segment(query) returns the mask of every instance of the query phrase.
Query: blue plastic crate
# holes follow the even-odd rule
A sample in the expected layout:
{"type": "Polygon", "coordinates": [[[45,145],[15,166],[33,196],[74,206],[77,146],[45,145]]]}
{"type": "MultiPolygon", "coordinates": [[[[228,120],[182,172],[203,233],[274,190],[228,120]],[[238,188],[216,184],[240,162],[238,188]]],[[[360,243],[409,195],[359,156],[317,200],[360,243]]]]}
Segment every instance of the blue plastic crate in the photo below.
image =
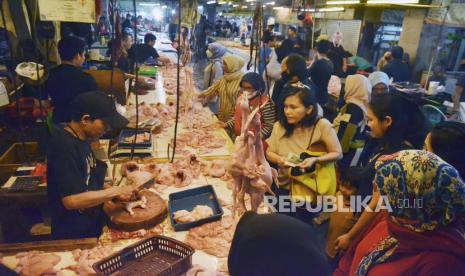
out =
{"type": "Polygon", "coordinates": [[[213,186],[209,185],[170,194],[169,197],[169,214],[172,225],[175,231],[184,231],[189,229],[203,224],[209,222],[215,221],[221,219],[224,212],[219,202],[213,186]],[[177,223],[174,219],[174,214],[176,211],[183,210],[191,211],[198,205],[206,205],[212,208],[213,212],[213,216],[199,220],[194,222],[181,224],[177,223]]]}

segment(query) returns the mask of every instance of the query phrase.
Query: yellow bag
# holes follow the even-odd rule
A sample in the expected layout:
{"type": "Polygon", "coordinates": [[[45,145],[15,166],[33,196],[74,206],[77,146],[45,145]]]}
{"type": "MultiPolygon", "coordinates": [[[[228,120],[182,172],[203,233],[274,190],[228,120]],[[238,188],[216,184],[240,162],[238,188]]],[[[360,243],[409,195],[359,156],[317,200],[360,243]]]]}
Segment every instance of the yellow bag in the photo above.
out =
{"type": "MultiPolygon", "coordinates": [[[[291,172],[292,168],[289,169],[289,175],[292,181],[290,186],[290,196],[293,201],[303,202],[301,201],[316,203],[316,196],[321,195],[335,195],[337,186],[335,164],[334,162],[330,162],[323,164],[316,164],[313,172],[303,174],[295,177],[291,172]]],[[[319,152],[305,151],[309,156],[316,157],[322,156],[326,154],[325,152],[319,152]]]]}
{"type": "MultiPolygon", "coordinates": [[[[300,202],[307,202],[316,203],[316,197],[319,195],[335,195],[337,186],[335,162],[328,162],[323,164],[315,164],[314,169],[310,172],[297,174],[292,172],[294,168],[289,168],[289,176],[291,180],[290,189],[290,196],[293,201],[300,202]]],[[[310,157],[319,157],[325,155],[327,152],[325,145],[319,142],[313,143],[313,139],[314,131],[318,124],[319,118],[313,127],[309,143],[308,149],[301,154],[301,159],[303,160],[310,157]]]]}

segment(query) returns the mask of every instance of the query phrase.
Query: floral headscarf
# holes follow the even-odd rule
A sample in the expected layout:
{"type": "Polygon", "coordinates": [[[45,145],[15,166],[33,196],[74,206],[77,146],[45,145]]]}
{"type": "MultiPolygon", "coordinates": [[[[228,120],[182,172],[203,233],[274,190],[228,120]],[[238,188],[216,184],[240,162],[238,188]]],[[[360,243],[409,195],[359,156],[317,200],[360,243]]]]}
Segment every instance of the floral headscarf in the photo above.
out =
{"type": "MultiPolygon", "coordinates": [[[[377,171],[374,181],[378,188],[381,195],[386,196],[392,209],[390,216],[393,222],[405,231],[412,230],[420,233],[434,230],[439,226],[444,226],[453,222],[465,209],[465,186],[456,169],[433,154],[425,151],[415,150],[405,150],[392,155],[380,157],[375,166],[377,171]]],[[[355,273],[356,276],[367,275],[370,268],[378,264],[384,263],[402,246],[399,242],[397,235],[391,234],[376,244],[371,252],[362,258],[355,273]]]]}
{"type": "Polygon", "coordinates": [[[390,215],[393,221],[404,227],[417,232],[430,231],[434,230],[439,226],[447,225],[454,221],[457,215],[465,211],[465,185],[456,169],[432,153],[418,150],[405,150],[394,155],[382,157],[378,160],[375,166],[377,171],[374,181],[378,187],[380,194],[386,196],[392,208],[390,215]],[[407,202],[410,207],[405,209],[407,202]]]}

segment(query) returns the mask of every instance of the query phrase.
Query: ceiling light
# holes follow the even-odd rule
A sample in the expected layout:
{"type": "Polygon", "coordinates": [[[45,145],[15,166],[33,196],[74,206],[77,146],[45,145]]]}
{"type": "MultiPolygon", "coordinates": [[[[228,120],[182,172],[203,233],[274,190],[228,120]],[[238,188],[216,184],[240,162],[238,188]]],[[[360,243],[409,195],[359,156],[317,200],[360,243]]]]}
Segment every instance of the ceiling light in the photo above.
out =
{"type": "Polygon", "coordinates": [[[257,0],[246,0],[246,2],[255,2],[257,0]]]}
{"type": "Polygon", "coordinates": [[[223,5],[226,4],[226,1],[219,1],[218,3],[219,5],[223,5]]]}
{"type": "Polygon", "coordinates": [[[275,5],[275,2],[273,1],[271,2],[269,2],[264,5],[275,5]]]}
{"type": "Polygon", "coordinates": [[[144,6],[156,6],[160,4],[152,3],[139,3],[139,5],[144,6]]]}
{"type": "Polygon", "coordinates": [[[239,7],[239,5],[238,4],[234,4],[231,6],[235,7],[239,7]]]}
{"type": "Polygon", "coordinates": [[[327,1],[326,4],[329,5],[337,5],[354,4],[360,4],[360,1],[358,0],[343,0],[341,1],[327,1]]]}
{"type": "Polygon", "coordinates": [[[244,8],[244,9],[249,7],[247,5],[243,5],[242,8],[244,8]]]}
{"type": "Polygon", "coordinates": [[[368,0],[367,3],[368,4],[418,4],[419,2],[419,0],[368,0]]]}
{"type": "Polygon", "coordinates": [[[210,1],[206,2],[206,4],[214,4],[217,2],[215,1],[210,1]]]}
{"type": "Polygon", "coordinates": [[[314,12],[340,12],[345,10],[345,8],[343,7],[332,7],[328,8],[323,8],[313,9],[315,8],[310,9],[306,9],[303,11],[314,12]]]}
{"type": "Polygon", "coordinates": [[[277,10],[285,9],[285,7],[279,6],[277,7],[272,8],[275,10],[277,10]]]}
{"type": "Polygon", "coordinates": [[[167,9],[167,5],[163,5],[162,8],[163,9],[167,9]]]}

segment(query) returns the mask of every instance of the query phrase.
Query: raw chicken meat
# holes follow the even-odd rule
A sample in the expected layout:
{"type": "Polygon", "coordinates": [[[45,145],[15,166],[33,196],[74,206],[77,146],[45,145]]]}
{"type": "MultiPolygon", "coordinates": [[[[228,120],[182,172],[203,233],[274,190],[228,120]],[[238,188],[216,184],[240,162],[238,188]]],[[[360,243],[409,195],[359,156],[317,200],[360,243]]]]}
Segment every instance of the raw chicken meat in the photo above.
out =
{"type": "Polygon", "coordinates": [[[204,205],[198,205],[190,212],[186,210],[180,210],[175,212],[174,215],[174,220],[178,223],[188,223],[200,220],[209,217],[213,216],[213,211],[211,207],[204,205]]]}
{"type": "Polygon", "coordinates": [[[124,138],[124,142],[127,143],[134,143],[134,138],[136,144],[141,143],[145,143],[150,141],[150,133],[146,132],[142,133],[140,133],[136,135],[132,135],[128,137],[124,138]]]}
{"type": "Polygon", "coordinates": [[[191,228],[188,233],[185,240],[186,243],[198,250],[202,250],[211,255],[218,257],[227,257],[234,233],[236,224],[232,217],[227,216],[218,221],[207,223],[197,227],[191,228]]]}
{"type": "Polygon", "coordinates": [[[206,268],[199,265],[194,265],[193,267],[186,272],[185,276],[223,276],[224,274],[218,271],[207,269],[206,268]]]}
{"type": "Polygon", "coordinates": [[[160,224],[155,227],[151,229],[148,230],[144,229],[139,230],[130,232],[113,229],[109,228],[108,231],[103,233],[99,240],[100,241],[104,244],[111,244],[116,242],[120,240],[135,239],[143,238],[148,236],[151,235],[162,235],[164,231],[163,226],[160,224]]]}
{"type": "MultiPolygon", "coordinates": [[[[139,113],[139,122],[143,122],[152,119],[156,119],[161,122],[162,128],[166,129],[172,125],[172,120],[175,116],[176,106],[170,106],[159,103],[146,104],[145,102],[141,102],[137,108],[139,113]]],[[[130,123],[135,124],[136,120],[136,109],[134,106],[130,106],[127,111],[126,115],[129,119],[130,123]]]]}
{"type": "Polygon", "coordinates": [[[145,209],[146,207],[147,200],[145,196],[141,196],[141,197],[139,200],[130,202],[125,204],[125,209],[132,217],[134,214],[133,208],[140,208],[145,209]]]}
{"type": "Polygon", "coordinates": [[[121,166],[121,175],[127,178],[128,185],[141,185],[147,182],[152,178],[157,177],[159,170],[159,165],[155,163],[139,164],[133,161],[125,163],[121,166]]]}
{"type": "Polygon", "coordinates": [[[277,174],[271,168],[265,157],[262,142],[259,135],[261,126],[260,120],[260,116],[258,112],[259,107],[250,114],[247,97],[241,97],[238,102],[242,115],[241,135],[236,138],[232,158],[232,162],[229,171],[234,179],[233,196],[233,216],[241,215],[247,210],[245,202],[245,194],[248,193],[251,198],[251,209],[256,212],[263,201],[265,192],[273,194],[270,187],[273,180],[273,176],[277,174]]]}
{"type": "Polygon", "coordinates": [[[188,186],[192,183],[192,178],[189,172],[186,170],[181,169],[176,172],[175,179],[175,185],[173,185],[177,188],[180,188],[188,186]]]}
{"type": "Polygon", "coordinates": [[[201,172],[206,176],[208,176],[216,178],[223,178],[227,173],[228,163],[225,161],[219,160],[216,160],[212,161],[202,161],[201,164],[201,172]]]}
{"type": "Polygon", "coordinates": [[[98,247],[88,250],[81,250],[79,249],[72,251],[73,257],[77,264],[67,267],[67,269],[74,271],[78,275],[96,275],[96,273],[92,267],[93,264],[98,261],[112,254],[112,249],[108,246],[103,247],[98,247]]]}
{"type": "Polygon", "coordinates": [[[201,154],[206,154],[212,152],[213,150],[222,148],[227,145],[227,141],[222,137],[215,134],[213,130],[205,130],[193,129],[188,132],[184,132],[180,134],[177,138],[177,153],[182,150],[186,150],[186,148],[190,148],[194,149],[201,154]]]}
{"type": "Polygon", "coordinates": [[[61,259],[59,255],[49,253],[45,253],[38,251],[31,251],[29,252],[17,253],[16,257],[18,261],[15,271],[21,275],[27,276],[38,275],[36,276],[43,275],[55,274],[58,272],[54,267],[59,263],[61,259]]]}

